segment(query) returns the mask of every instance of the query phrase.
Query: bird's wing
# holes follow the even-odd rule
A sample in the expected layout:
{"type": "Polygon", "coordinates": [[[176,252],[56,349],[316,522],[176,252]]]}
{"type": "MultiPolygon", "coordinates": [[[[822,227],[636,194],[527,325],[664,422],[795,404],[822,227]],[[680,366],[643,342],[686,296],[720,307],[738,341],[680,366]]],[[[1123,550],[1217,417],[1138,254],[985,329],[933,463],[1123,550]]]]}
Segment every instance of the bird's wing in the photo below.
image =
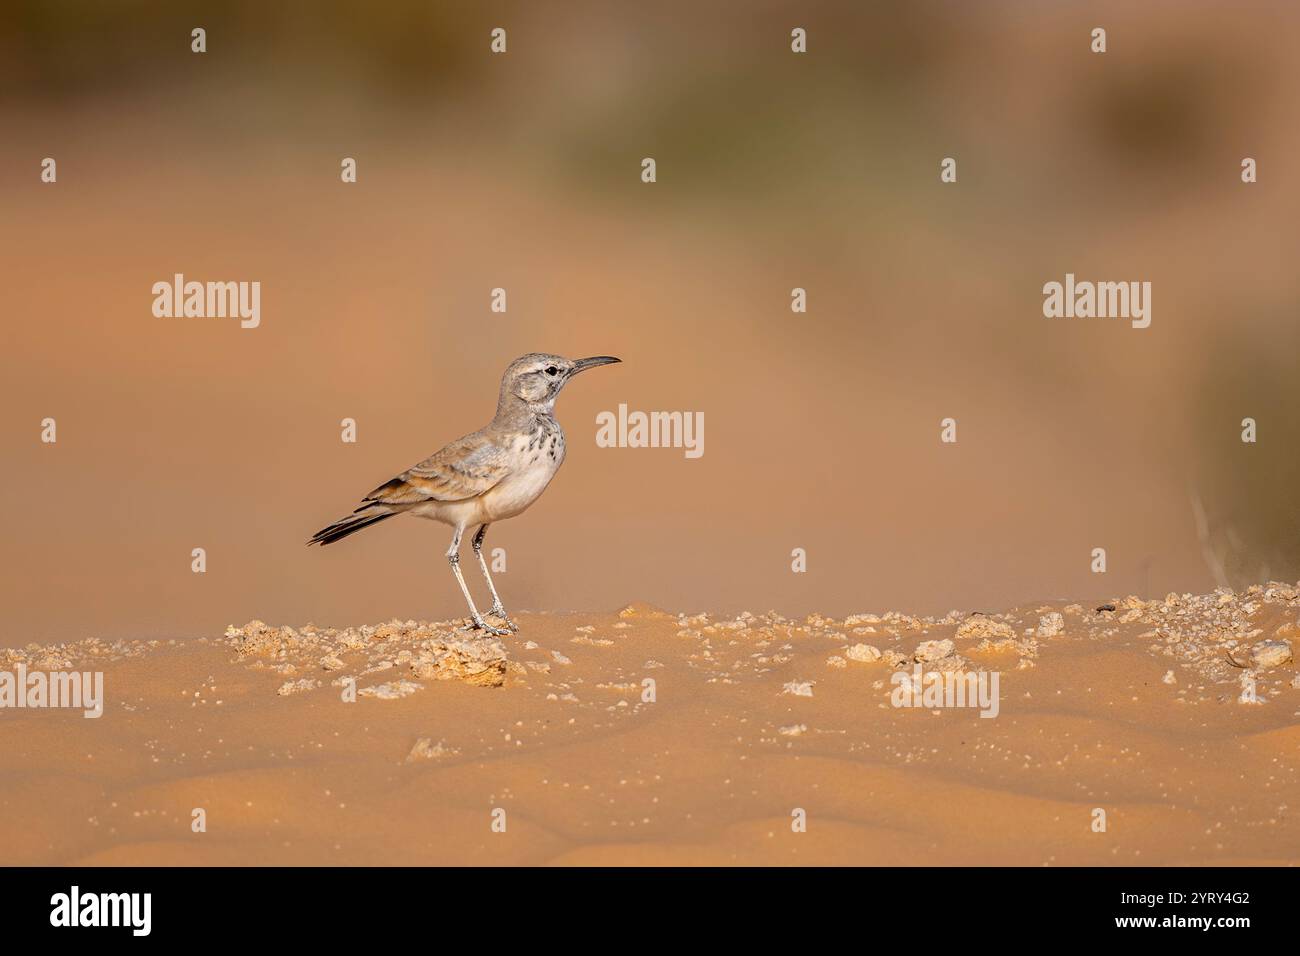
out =
{"type": "Polygon", "coordinates": [[[483,495],[507,476],[510,469],[505,451],[489,439],[480,435],[471,435],[450,444],[413,467],[375,489],[362,500],[368,504],[408,505],[429,501],[459,501],[483,495]]]}

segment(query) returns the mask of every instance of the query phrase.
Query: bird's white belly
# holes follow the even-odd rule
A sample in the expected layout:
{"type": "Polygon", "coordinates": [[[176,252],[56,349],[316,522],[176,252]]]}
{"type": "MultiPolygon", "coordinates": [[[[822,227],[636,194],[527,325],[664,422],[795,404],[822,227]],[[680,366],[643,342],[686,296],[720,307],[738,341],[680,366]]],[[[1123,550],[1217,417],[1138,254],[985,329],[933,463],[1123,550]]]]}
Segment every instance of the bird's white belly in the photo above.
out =
{"type": "Polygon", "coordinates": [[[481,497],[485,521],[502,520],[519,514],[531,505],[542,493],[558,470],[563,459],[561,454],[553,459],[544,452],[535,459],[520,468],[481,497]]]}

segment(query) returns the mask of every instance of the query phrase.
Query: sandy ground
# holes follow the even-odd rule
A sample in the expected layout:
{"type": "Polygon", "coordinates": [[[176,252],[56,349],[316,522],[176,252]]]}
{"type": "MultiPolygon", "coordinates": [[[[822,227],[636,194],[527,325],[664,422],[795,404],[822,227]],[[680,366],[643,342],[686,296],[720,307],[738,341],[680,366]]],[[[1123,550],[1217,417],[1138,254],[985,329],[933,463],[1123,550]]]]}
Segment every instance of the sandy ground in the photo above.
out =
{"type": "Polygon", "coordinates": [[[199,641],[84,642],[0,651],[0,668],[101,670],[107,704],[98,720],[69,709],[0,709],[0,862],[8,864],[1191,864],[1300,862],[1300,679],[1290,655],[1300,603],[1297,587],[1275,584],[1238,593],[1115,599],[1113,610],[1062,604],[922,619],[894,613],[791,621],[773,613],[722,619],[629,607],[616,614],[519,614],[520,634],[499,640],[468,635],[451,622],[334,629],[251,624],[199,641]],[[999,675],[998,716],[984,719],[976,708],[893,706],[895,672],[913,674],[918,656],[925,671],[999,675]],[[194,809],[205,812],[205,832],[193,832],[194,809]]]}

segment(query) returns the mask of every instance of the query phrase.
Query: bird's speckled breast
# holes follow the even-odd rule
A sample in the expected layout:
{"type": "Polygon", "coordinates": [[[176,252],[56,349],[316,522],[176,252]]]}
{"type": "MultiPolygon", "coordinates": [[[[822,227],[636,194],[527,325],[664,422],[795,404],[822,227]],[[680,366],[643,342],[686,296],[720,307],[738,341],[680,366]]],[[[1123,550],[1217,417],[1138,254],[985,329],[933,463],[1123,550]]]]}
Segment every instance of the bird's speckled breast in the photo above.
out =
{"type": "Polygon", "coordinates": [[[517,515],[531,505],[543,492],[563,462],[566,449],[563,431],[553,418],[539,415],[534,421],[531,430],[515,438],[510,451],[515,460],[509,475],[483,496],[483,504],[488,520],[495,521],[517,515]]]}

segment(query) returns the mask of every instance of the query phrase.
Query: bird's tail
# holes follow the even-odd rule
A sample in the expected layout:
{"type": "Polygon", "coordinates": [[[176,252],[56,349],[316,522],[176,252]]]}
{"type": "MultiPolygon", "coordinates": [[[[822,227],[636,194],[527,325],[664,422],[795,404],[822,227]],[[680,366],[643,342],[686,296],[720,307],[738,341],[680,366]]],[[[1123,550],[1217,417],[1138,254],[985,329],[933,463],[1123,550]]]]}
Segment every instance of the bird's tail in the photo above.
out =
{"type": "Polygon", "coordinates": [[[309,546],[313,544],[327,545],[401,512],[385,510],[382,506],[364,505],[350,516],[343,518],[320,530],[307,542],[309,546]]]}

